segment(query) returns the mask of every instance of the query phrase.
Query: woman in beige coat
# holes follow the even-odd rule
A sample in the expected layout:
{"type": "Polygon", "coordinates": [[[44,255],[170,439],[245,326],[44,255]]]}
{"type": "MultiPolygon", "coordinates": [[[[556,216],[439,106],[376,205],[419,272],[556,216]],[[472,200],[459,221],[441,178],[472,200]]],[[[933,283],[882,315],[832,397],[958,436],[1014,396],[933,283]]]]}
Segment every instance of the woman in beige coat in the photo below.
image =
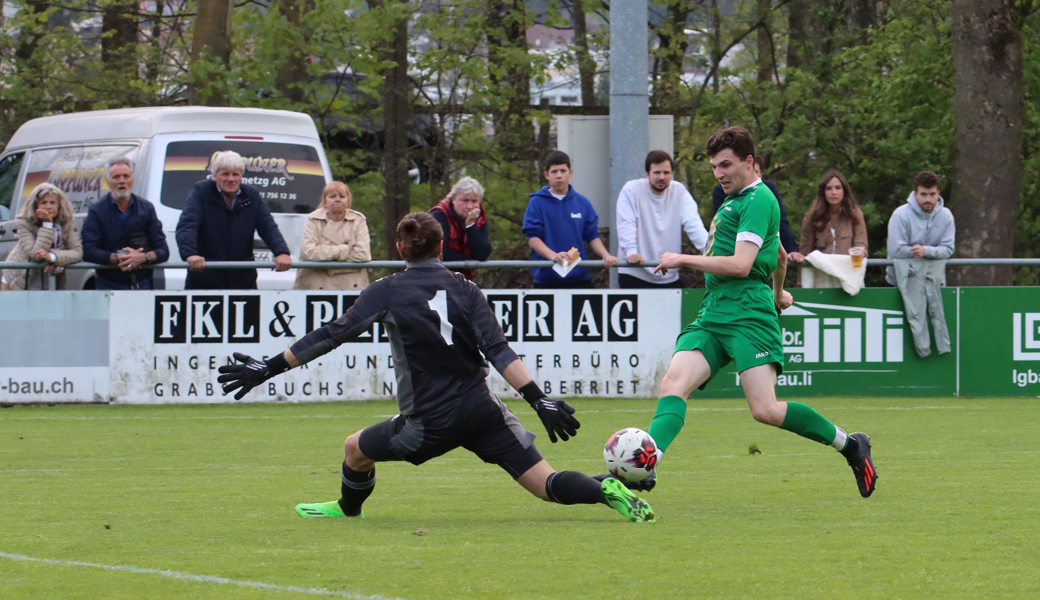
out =
{"type": "MultiPolygon", "coordinates": [[[[861,247],[866,255],[867,248],[867,232],[863,213],[844,175],[836,170],[830,170],[822,177],[818,187],[818,193],[802,223],[799,252],[789,253],[788,257],[791,261],[799,263],[805,261],[805,256],[816,250],[825,254],[848,255],[851,247],[861,247]]],[[[840,288],[840,280],[815,270],[813,288],[840,288]]],[[[807,266],[802,269],[812,268],[807,266]]]]}
{"type": "MultiPolygon", "coordinates": [[[[335,261],[366,262],[371,260],[370,237],[366,219],[360,212],[350,209],[352,198],[348,187],[344,183],[336,181],[329,184],[324,188],[321,202],[318,208],[308,215],[300,242],[301,259],[307,261],[335,261]]],[[[369,283],[367,269],[313,269],[299,268],[293,289],[364,289],[369,283]]]]}
{"type": "Polygon", "coordinates": [[[49,289],[43,273],[56,276],[56,289],[65,289],[65,266],[82,260],[83,254],[81,238],[74,219],[74,210],[64,193],[56,186],[44,182],[32,191],[20,210],[17,220],[18,243],[7,257],[6,262],[34,262],[47,264],[43,269],[6,269],[2,275],[2,287],[6,290],[44,290],[49,289]]]}

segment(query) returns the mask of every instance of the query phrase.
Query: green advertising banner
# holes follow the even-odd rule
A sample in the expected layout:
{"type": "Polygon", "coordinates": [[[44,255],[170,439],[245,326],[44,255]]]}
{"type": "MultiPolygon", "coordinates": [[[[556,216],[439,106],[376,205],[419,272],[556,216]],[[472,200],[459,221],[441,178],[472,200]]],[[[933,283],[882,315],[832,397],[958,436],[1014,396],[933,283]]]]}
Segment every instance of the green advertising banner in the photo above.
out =
{"type": "MultiPolygon", "coordinates": [[[[779,317],[786,361],[776,387],[779,398],[819,395],[927,396],[957,395],[958,288],[943,289],[944,310],[954,351],[940,356],[932,345],[932,354],[924,359],[917,356],[899,292],[894,288],[863,289],[857,296],[851,296],[839,289],[791,289],[795,303],[779,317]]],[[[694,397],[716,398],[743,397],[735,365],[731,362],[701,391],[695,392],[694,397]]],[[[682,317],[684,325],[695,319],[705,293],[703,289],[684,289],[682,317]]],[[[1034,298],[1040,296],[1034,289],[1034,298]]]]}
{"type": "Polygon", "coordinates": [[[962,330],[959,386],[961,395],[974,396],[1040,396],[1040,288],[961,288],[960,322],[962,330]]]}

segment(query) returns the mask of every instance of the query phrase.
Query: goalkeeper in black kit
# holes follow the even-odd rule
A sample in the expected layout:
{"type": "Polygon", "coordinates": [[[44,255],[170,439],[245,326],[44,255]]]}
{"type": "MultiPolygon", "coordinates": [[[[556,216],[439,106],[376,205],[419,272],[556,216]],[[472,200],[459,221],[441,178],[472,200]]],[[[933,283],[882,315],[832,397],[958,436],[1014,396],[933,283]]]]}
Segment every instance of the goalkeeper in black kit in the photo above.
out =
{"type": "Polygon", "coordinates": [[[362,506],[375,487],[377,462],[406,461],[418,465],[461,446],[506,471],[524,488],[542,500],[564,504],[607,504],[632,522],[654,522],[652,507],[616,480],[598,481],[577,471],[553,471],[534,444],[535,435],[525,430],[514,415],[488,388],[488,360],[536,411],[553,442],[575,435],[580,425],[569,403],[547,398],[508,343],[482,292],[461,274],[449,272],[441,263],[443,230],[429,213],[416,212],[406,215],[397,226],[397,248],[407,262],[407,270],[379,280],[364,290],[350,309],[333,322],[305,336],[283,353],[262,362],[240,353],[233,355],[240,363],[220,367],[218,380],[225,394],[237,391],[236,399],[272,377],[306,363],[371,330],[373,322],[381,322],[389,335],[397,380],[399,415],[355,433],[346,438],[340,500],[296,506],[296,512],[303,517],[363,517],[362,506]]]}

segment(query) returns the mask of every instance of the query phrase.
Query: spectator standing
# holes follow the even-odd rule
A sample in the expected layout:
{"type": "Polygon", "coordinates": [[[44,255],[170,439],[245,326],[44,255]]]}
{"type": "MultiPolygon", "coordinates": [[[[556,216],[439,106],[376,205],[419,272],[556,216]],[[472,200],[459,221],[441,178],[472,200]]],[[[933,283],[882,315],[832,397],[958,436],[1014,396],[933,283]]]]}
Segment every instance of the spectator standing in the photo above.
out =
{"type": "MultiPolygon", "coordinates": [[[[798,251],[789,254],[790,260],[799,263],[805,262],[805,256],[814,251],[835,255],[847,255],[852,247],[862,248],[865,256],[868,246],[867,232],[864,215],[844,175],[836,170],[829,170],[820,180],[816,196],[809,211],[802,221],[800,242],[798,251]]],[[[810,287],[817,288],[841,288],[840,280],[821,271],[816,270],[810,287]]]]}
{"type": "Polygon", "coordinates": [[[949,332],[945,319],[940,289],[945,286],[945,263],[954,251],[955,235],[955,222],[951,211],[944,206],[944,201],[939,192],[939,176],[930,171],[923,171],[916,176],[914,182],[915,189],[909,196],[906,203],[893,212],[888,229],[888,256],[896,263],[887,269],[886,280],[889,284],[897,286],[900,291],[918,355],[923,358],[931,353],[927,319],[930,314],[937,349],[940,355],[951,351],[949,332]]]}
{"type": "MultiPolygon", "coordinates": [[[[430,209],[430,213],[441,226],[444,237],[443,261],[485,261],[490,257],[491,249],[487,220],[482,201],[484,190],[480,183],[472,177],[462,177],[452,188],[447,197],[430,209]]],[[[468,280],[472,280],[477,270],[468,269],[460,271],[468,280]]]]}
{"type": "Polygon", "coordinates": [[[16,221],[18,230],[18,241],[7,257],[7,262],[28,262],[47,263],[43,269],[4,269],[0,283],[6,290],[45,290],[49,287],[44,277],[45,273],[56,276],[56,289],[65,289],[65,273],[64,266],[81,261],[84,256],[80,233],[75,224],[73,208],[64,193],[57,187],[47,182],[35,187],[20,210],[16,221]]]}
{"type": "MultiPolygon", "coordinates": [[[[528,237],[533,260],[546,259],[565,266],[570,260],[569,250],[576,248],[582,260],[588,258],[585,243],[604,261],[607,269],[617,264],[618,259],[609,253],[598,234],[598,216],[589,200],[574,190],[569,182],[573,174],[569,157],[566,153],[556,150],[547,155],[543,175],[550,184],[531,194],[525,213],[522,231],[528,237]]],[[[575,267],[563,278],[551,268],[535,268],[534,273],[534,287],[544,289],[593,288],[588,268],[575,267]]]]}
{"type": "Polygon", "coordinates": [[[200,181],[192,188],[176,227],[176,239],[182,259],[189,263],[189,271],[185,283],[185,289],[256,289],[256,269],[211,269],[203,271],[206,261],[253,261],[254,233],[258,234],[274,255],[275,271],[287,271],[291,265],[290,251],[272,216],[256,188],[242,183],[245,162],[240,155],[232,151],[216,153],[209,168],[212,179],[200,181]]]}
{"type": "MultiPolygon", "coordinates": [[[[780,236],[781,244],[788,254],[798,251],[798,245],[793,234],[786,212],[782,197],[775,183],[770,180],[763,180],[763,184],[772,192],[777,201],[780,211],[780,236]]],[[[721,185],[717,184],[713,190],[713,214],[717,213],[727,196],[721,185]]],[[[755,154],[754,159],[754,170],[757,178],[761,178],[765,164],[765,158],[760,154],[755,154]]]]}
{"type": "Polygon", "coordinates": [[[95,275],[95,288],[101,290],[154,289],[153,271],[142,266],[168,261],[169,253],[165,235],[152,203],[133,194],[134,178],[134,164],[129,158],[121,156],[109,159],[105,171],[105,178],[110,192],[91,205],[84,223],[82,234],[84,259],[98,264],[118,265],[120,269],[98,269],[95,275]]]}
{"type": "MultiPolygon", "coordinates": [[[[647,259],[657,260],[664,252],[680,254],[682,250],[682,233],[683,231],[702,255],[708,240],[708,233],[699,214],[696,202],[683,184],[673,180],[673,162],[669,154],[660,150],[650,151],[645,160],[646,177],[627,182],[620,192],[617,204],[617,232],[620,256],[625,257],[629,264],[641,264],[647,259]]],[[[620,288],[682,288],[676,268],[664,275],[655,274],[653,267],[623,267],[618,270],[620,288]]]]}
{"type": "MultiPolygon", "coordinates": [[[[345,183],[335,181],[325,186],[319,207],[308,215],[300,242],[301,259],[309,261],[333,261],[366,262],[371,260],[370,236],[365,215],[350,208],[353,196],[345,183]]],[[[365,289],[369,283],[367,269],[309,269],[299,268],[297,272],[294,289],[365,289]]]]}

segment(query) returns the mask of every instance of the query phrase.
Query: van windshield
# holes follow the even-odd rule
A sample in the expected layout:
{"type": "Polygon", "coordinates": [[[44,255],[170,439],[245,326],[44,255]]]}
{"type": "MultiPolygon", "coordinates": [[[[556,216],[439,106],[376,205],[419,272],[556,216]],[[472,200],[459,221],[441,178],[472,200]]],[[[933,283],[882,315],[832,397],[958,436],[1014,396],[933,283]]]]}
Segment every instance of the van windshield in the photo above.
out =
{"type": "Polygon", "coordinates": [[[178,210],[182,209],[193,186],[201,180],[209,178],[209,166],[214,155],[231,149],[241,155],[246,163],[242,184],[255,188],[272,213],[310,213],[318,206],[325,183],[324,173],[317,150],[310,146],[287,143],[243,141],[239,140],[169,142],[166,152],[160,201],[164,205],[178,210]]]}

